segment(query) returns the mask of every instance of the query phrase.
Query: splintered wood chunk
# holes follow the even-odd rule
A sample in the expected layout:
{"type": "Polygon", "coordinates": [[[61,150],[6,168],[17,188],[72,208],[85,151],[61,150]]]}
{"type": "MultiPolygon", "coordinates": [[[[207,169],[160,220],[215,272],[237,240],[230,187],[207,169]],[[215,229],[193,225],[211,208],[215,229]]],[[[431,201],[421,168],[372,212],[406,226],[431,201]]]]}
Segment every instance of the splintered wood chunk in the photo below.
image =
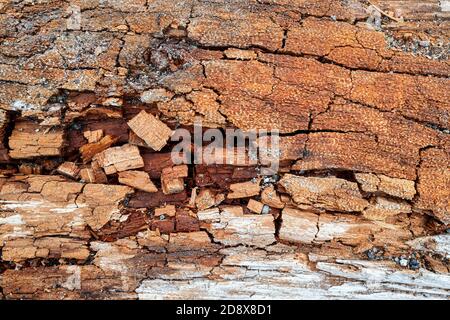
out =
{"type": "Polygon", "coordinates": [[[18,159],[29,158],[43,156],[57,156],[61,155],[61,151],[64,143],[64,133],[62,129],[42,126],[29,121],[22,121],[16,123],[15,127],[9,139],[9,144],[10,150],[9,155],[11,158],[18,159]]]}
{"type": "Polygon", "coordinates": [[[246,198],[259,195],[260,191],[260,179],[256,179],[258,180],[232,184],[231,183],[230,188],[231,193],[228,194],[227,198],[230,199],[246,198]]]}
{"type": "Polygon", "coordinates": [[[164,194],[170,194],[179,193],[184,190],[184,178],[188,176],[188,169],[187,165],[181,165],[179,166],[175,166],[163,169],[162,173],[161,178],[162,189],[164,194]]]}
{"type": "Polygon", "coordinates": [[[90,131],[86,131],[83,133],[84,137],[88,140],[88,143],[95,143],[99,141],[100,141],[103,136],[103,130],[101,129],[97,129],[99,130],[90,131]]]}
{"type": "Polygon", "coordinates": [[[162,185],[162,189],[165,194],[173,194],[182,192],[184,189],[184,180],[183,178],[165,179],[161,178],[162,185]]]}
{"type": "Polygon", "coordinates": [[[61,174],[69,177],[75,179],[77,178],[80,172],[80,170],[78,166],[75,163],[71,162],[64,162],[57,168],[57,172],[61,174]]]}
{"type": "Polygon", "coordinates": [[[110,135],[107,135],[97,142],[84,145],[80,148],[81,157],[82,157],[84,163],[86,163],[90,161],[97,154],[105,150],[118,141],[118,138],[110,135]]]}
{"type": "Polygon", "coordinates": [[[280,209],[284,208],[285,204],[277,193],[272,185],[270,185],[263,190],[261,194],[261,201],[262,203],[267,205],[270,207],[280,209]]]}
{"type": "Polygon", "coordinates": [[[146,144],[156,151],[160,151],[167,143],[168,140],[172,134],[172,130],[168,126],[151,114],[149,114],[143,110],[141,112],[128,122],[129,126],[137,136],[144,140],[146,144]]]}
{"type": "Polygon", "coordinates": [[[158,208],[156,208],[154,213],[155,217],[165,216],[166,217],[174,217],[176,213],[176,209],[174,205],[166,205],[166,206],[158,208]]]}
{"type": "Polygon", "coordinates": [[[253,199],[250,199],[247,205],[247,208],[251,211],[255,213],[259,214],[263,213],[264,205],[264,204],[260,202],[253,199]]]}
{"type": "Polygon", "coordinates": [[[127,144],[119,147],[112,147],[105,150],[98,154],[93,158],[104,169],[106,174],[108,175],[127,170],[141,168],[145,165],[139,151],[138,147],[127,144]]]}
{"type": "Polygon", "coordinates": [[[197,195],[195,200],[196,206],[198,210],[204,210],[220,204],[225,198],[223,194],[217,194],[209,189],[203,189],[205,190],[201,190],[199,194],[197,195]]]}
{"type": "Polygon", "coordinates": [[[150,179],[148,173],[141,171],[125,171],[119,173],[119,182],[126,185],[136,188],[136,189],[152,193],[159,191],[150,179]]]}

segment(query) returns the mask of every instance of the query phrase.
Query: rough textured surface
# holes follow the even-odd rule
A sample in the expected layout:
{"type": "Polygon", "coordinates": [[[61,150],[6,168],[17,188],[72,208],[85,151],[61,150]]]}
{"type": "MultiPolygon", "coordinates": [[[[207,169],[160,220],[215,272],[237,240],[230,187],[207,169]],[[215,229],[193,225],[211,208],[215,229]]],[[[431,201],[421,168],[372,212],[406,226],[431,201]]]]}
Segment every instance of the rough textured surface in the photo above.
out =
{"type": "MultiPolygon", "coordinates": [[[[376,1],[376,7],[360,0],[171,1],[71,1],[0,1],[0,299],[139,299],[208,298],[278,299],[393,298],[417,299],[450,297],[449,257],[450,253],[450,116],[449,9],[446,1],[376,1]],[[171,157],[173,130],[180,128],[193,132],[200,121],[205,128],[280,130],[280,149],[276,154],[226,154],[202,155],[208,163],[190,164],[188,155],[176,164],[171,157]],[[262,168],[275,157],[280,160],[279,170],[266,176],[262,168]]],[[[269,135],[256,140],[257,146],[267,144],[269,135]]],[[[201,149],[188,147],[197,155],[201,149]]]]}

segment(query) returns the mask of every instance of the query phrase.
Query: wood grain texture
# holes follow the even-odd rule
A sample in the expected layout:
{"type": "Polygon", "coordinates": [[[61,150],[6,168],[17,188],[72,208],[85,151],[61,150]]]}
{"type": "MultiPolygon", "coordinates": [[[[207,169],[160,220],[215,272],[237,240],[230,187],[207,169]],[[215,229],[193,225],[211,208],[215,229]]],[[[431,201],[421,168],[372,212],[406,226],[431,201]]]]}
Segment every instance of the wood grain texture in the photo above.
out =
{"type": "MultiPolygon", "coordinates": [[[[0,298],[5,299],[375,299],[448,299],[450,295],[450,64],[448,58],[450,21],[448,1],[381,1],[334,0],[144,1],[44,1],[0,1],[0,298]],[[275,155],[252,155],[249,146],[241,147],[245,154],[202,155],[206,163],[190,164],[188,154],[177,164],[170,156],[175,143],[169,139],[177,128],[193,133],[199,120],[206,128],[280,130],[279,169],[267,176],[262,169],[275,155]]],[[[202,153],[202,146],[187,146],[194,156],[202,153]]],[[[255,145],[268,144],[268,136],[257,138],[255,145]]]]}

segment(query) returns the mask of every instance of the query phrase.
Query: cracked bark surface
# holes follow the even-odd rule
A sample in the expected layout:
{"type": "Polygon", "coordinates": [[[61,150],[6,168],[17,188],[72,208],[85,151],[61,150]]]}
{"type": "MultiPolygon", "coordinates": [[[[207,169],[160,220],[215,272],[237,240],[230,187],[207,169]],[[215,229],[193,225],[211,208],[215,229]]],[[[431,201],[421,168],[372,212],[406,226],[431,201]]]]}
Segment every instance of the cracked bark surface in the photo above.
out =
{"type": "Polygon", "coordinates": [[[369,17],[366,1],[255,0],[223,1],[190,0],[181,2],[164,0],[84,1],[45,0],[41,1],[0,1],[0,294],[3,299],[151,299],[240,298],[244,299],[355,298],[449,298],[450,212],[450,64],[448,60],[449,13],[435,1],[425,7],[421,1],[377,2],[382,9],[404,17],[401,24],[384,17],[379,32],[365,22],[369,17]],[[280,129],[280,170],[275,176],[260,176],[260,167],[270,159],[260,157],[253,164],[247,154],[245,165],[222,165],[213,157],[208,164],[176,166],[172,161],[170,135],[178,127],[192,131],[195,118],[208,128],[280,129]],[[77,24],[73,6],[80,8],[81,24],[77,24]]]}

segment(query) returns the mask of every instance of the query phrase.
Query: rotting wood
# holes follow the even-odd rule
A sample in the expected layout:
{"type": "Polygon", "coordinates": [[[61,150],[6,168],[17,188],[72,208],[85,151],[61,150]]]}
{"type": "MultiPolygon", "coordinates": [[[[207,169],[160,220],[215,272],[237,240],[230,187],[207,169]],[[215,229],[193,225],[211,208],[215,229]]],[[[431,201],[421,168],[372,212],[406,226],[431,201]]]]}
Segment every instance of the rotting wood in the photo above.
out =
{"type": "Polygon", "coordinates": [[[138,147],[126,144],[122,146],[114,147],[109,148],[94,156],[93,160],[97,162],[105,171],[106,175],[114,174],[114,173],[128,170],[141,168],[145,165],[139,151],[138,147]]]}
{"type": "Polygon", "coordinates": [[[44,156],[57,156],[61,155],[64,142],[63,135],[63,130],[50,127],[43,127],[31,122],[21,121],[23,122],[16,122],[14,129],[9,139],[9,144],[10,150],[9,155],[11,158],[20,159],[44,156]]]}
{"type": "Polygon", "coordinates": [[[61,174],[69,177],[76,180],[80,172],[80,169],[75,163],[71,162],[64,162],[64,163],[60,165],[57,169],[57,172],[61,174]]]}
{"type": "Polygon", "coordinates": [[[155,217],[159,217],[163,216],[174,217],[176,214],[176,209],[174,205],[167,205],[167,206],[156,208],[154,213],[155,217]]]}
{"type": "Polygon", "coordinates": [[[178,166],[175,166],[162,169],[161,178],[161,183],[163,191],[165,195],[179,193],[184,190],[184,178],[188,177],[188,169],[187,165],[182,165],[178,166]]]}
{"type": "Polygon", "coordinates": [[[145,143],[156,151],[160,151],[166,144],[172,133],[172,130],[165,124],[156,118],[152,115],[145,112],[146,111],[142,111],[127,123],[135,134],[139,137],[145,141],[145,143]]]}
{"type": "Polygon", "coordinates": [[[124,172],[119,172],[118,177],[120,183],[136,188],[136,189],[152,193],[159,191],[150,179],[148,173],[141,171],[122,171],[124,172]]]}
{"type": "Polygon", "coordinates": [[[227,198],[230,199],[246,198],[254,196],[259,195],[260,191],[260,180],[258,179],[255,181],[250,181],[239,183],[231,184],[229,187],[231,192],[228,194],[227,198]]]}
{"type": "MultiPolygon", "coordinates": [[[[449,124],[449,13],[443,1],[378,1],[374,4],[392,19],[383,19],[363,1],[249,1],[124,1],[119,7],[79,1],[81,25],[66,12],[73,3],[53,0],[42,3],[7,2],[0,4],[0,173],[0,299],[171,299],[175,298],[252,299],[286,299],[449,298],[450,151],[449,124]],[[200,121],[205,129],[280,130],[279,150],[270,145],[270,132],[241,149],[202,155],[203,163],[190,164],[191,154],[178,164],[170,154],[175,142],[169,141],[176,128],[193,134],[200,121]],[[262,168],[275,160],[281,162],[278,171],[267,177],[262,168]],[[250,146],[267,146],[273,153],[250,155],[250,146]]],[[[188,146],[196,157],[207,146],[188,146]]]]}
{"type": "Polygon", "coordinates": [[[105,150],[117,142],[118,139],[112,136],[108,135],[96,142],[89,143],[84,145],[80,148],[81,158],[82,158],[84,163],[86,163],[93,159],[94,156],[99,153],[105,150]]]}
{"type": "Polygon", "coordinates": [[[254,213],[258,214],[262,214],[265,209],[264,204],[260,202],[253,199],[250,199],[247,205],[247,209],[248,209],[254,213]]]}
{"type": "Polygon", "coordinates": [[[101,140],[103,136],[103,130],[101,129],[97,130],[91,131],[86,131],[83,133],[84,137],[88,140],[88,143],[95,143],[101,140]]]}

